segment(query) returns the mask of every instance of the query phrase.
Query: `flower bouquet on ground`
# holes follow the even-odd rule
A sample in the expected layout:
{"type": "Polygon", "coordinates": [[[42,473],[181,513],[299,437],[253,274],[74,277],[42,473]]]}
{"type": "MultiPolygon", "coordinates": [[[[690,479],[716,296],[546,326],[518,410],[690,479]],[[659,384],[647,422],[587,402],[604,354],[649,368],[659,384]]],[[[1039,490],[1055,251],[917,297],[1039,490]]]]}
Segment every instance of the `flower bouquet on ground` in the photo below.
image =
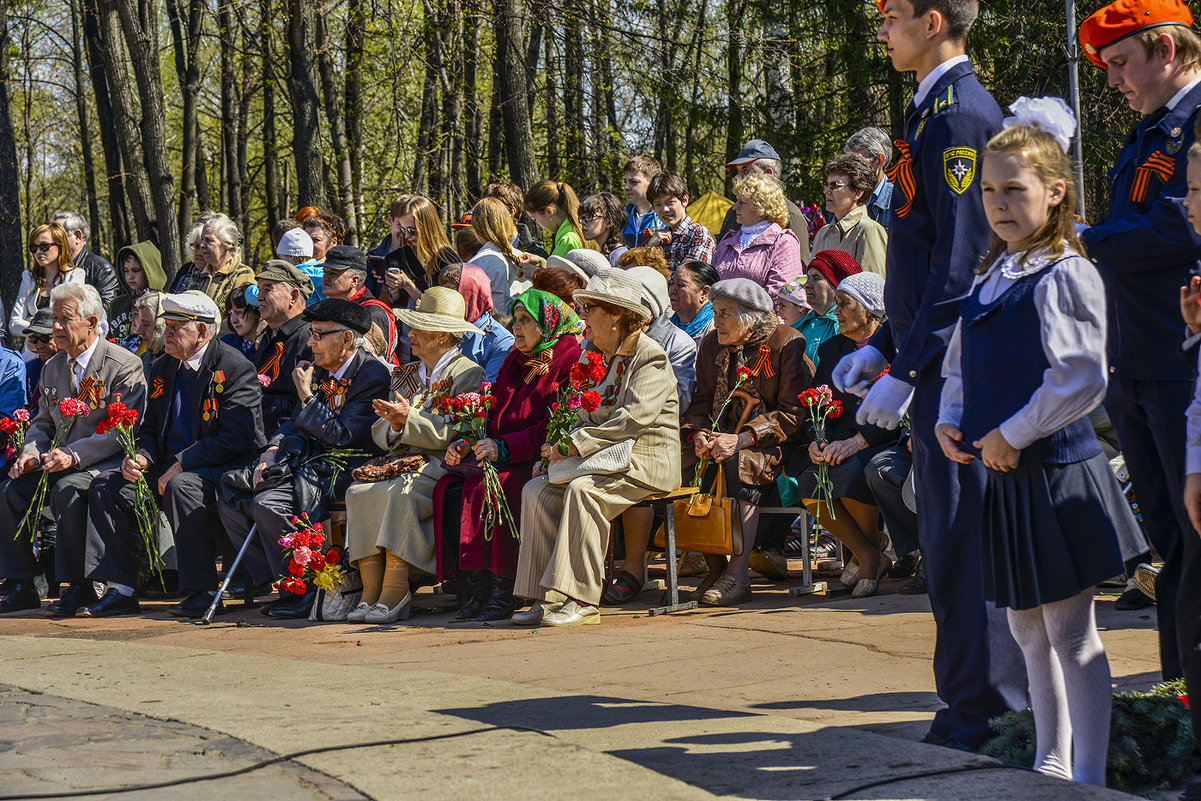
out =
{"type": "MultiPolygon", "coordinates": [[[[820,445],[825,445],[825,434],[827,421],[841,416],[843,409],[841,402],[833,398],[833,394],[828,385],[822,385],[815,388],[810,388],[801,393],[797,398],[806,409],[810,424],[813,429],[815,441],[820,445]]],[[[833,489],[829,474],[829,464],[823,461],[816,465],[816,481],[815,496],[818,501],[824,504],[831,519],[835,519],[833,504],[833,489]]]]}
{"type": "Polygon", "coordinates": [[[291,522],[298,530],[280,538],[278,542],[285,550],[288,575],[275,583],[275,588],[279,593],[287,592],[297,595],[304,595],[310,583],[330,593],[340,588],[345,577],[341,564],[343,554],[336,546],[327,548],[322,523],[310,523],[308,513],[293,517],[291,522]]]}
{"type": "MultiPolygon", "coordinates": [[[[737,371],[736,381],[711,419],[710,430],[714,433],[720,433],[720,421],[735,393],[739,391],[743,385],[751,380],[753,373],[751,369],[745,366],[740,366],[737,371]]],[[[711,460],[701,459],[697,463],[693,479],[689,486],[700,488],[706,470],[711,460]]]]}
{"type": "MultiPolygon", "coordinates": [[[[134,483],[135,496],[134,507],[135,520],[148,558],[151,571],[161,582],[164,564],[159,553],[158,540],[160,512],[153,493],[143,474],[134,483]]],[[[122,402],[120,394],[114,394],[114,401],[107,406],[107,417],[96,425],[96,434],[102,434],[112,431],[126,456],[132,459],[137,456],[137,442],[133,432],[139,415],[137,410],[129,408],[122,402]]]]}
{"type": "MultiPolygon", "coordinates": [[[[30,506],[17,528],[14,539],[18,539],[26,533],[31,541],[45,505],[49,473],[43,469],[30,506]]],[[[62,436],[70,425],[74,417],[87,415],[91,410],[88,404],[75,398],[66,398],[58,403],[60,415],[60,422],[53,436],[48,452],[52,452],[58,448],[62,436]]]]}
{"type": "MultiPolygon", "coordinates": [[[[607,370],[602,353],[590,350],[585,352],[585,361],[572,364],[568,385],[551,384],[551,388],[556,394],[557,400],[551,406],[551,412],[547,432],[547,443],[554,446],[562,456],[570,455],[571,433],[581,421],[578,411],[582,409],[590,413],[600,408],[602,396],[592,388],[604,379],[607,370]]],[[[544,457],[541,461],[541,469],[546,472],[550,460],[544,457]]]]}
{"type": "MultiPolygon", "coordinates": [[[[440,412],[450,418],[452,426],[469,446],[473,446],[480,441],[487,438],[487,421],[489,412],[496,402],[496,397],[490,394],[491,384],[486,382],[481,385],[481,392],[466,393],[453,397],[444,398],[439,405],[440,412]]],[[[513,537],[517,538],[519,533],[500,482],[497,468],[491,460],[480,460],[479,465],[483,473],[485,489],[484,507],[485,539],[490,541],[494,529],[503,523],[507,523],[513,537]]]]}
{"type": "Polygon", "coordinates": [[[6,417],[0,419],[0,433],[8,436],[9,443],[13,448],[15,453],[19,455],[23,448],[27,431],[31,421],[29,411],[24,408],[19,408],[13,411],[12,418],[6,417]]]}

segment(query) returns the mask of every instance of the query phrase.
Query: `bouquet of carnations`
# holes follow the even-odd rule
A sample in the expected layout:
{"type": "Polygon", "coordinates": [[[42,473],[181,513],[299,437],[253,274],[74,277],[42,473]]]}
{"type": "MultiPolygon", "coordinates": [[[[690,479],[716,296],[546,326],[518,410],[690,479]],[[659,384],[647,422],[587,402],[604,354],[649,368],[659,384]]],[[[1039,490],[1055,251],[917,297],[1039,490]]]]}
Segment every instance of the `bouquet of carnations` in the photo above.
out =
{"type": "Polygon", "coordinates": [[[326,548],[323,526],[320,522],[314,524],[310,522],[308,515],[304,513],[291,519],[291,524],[297,527],[297,531],[283,536],[277,541],[285,550],[288,575],[275,583],[276,590],[281,593],[286,592],[303,596],[307,591],[307,585],[312,584],[331,593],[340,587],[345,577],[341,566],[342,552],[335,547],[326,548]]]}
{"type": "Polygon", "coordinates": [[[5,417],[0,419],[0,433],[7,435],[15,452],[19,455],[23,447],[27,431],[31,421],[29,410],[22,408],[18,408],[13,413],[11,418],[5,417]]]}
{"type": "MultiPolygon", "coordinates": [[[[164,565],[158,550],[158,533],[160,518],[160,511],[145,476],[141,475],[134,483],[135,496],[134,509],[136,524],[149,560],[151,571],[162,581],[161,569],[164,565]]],[[[96,425],[96,434],[102,434],[112,431],[126,456],[134,460],[138,452],[134,430],[139,414],[136,409],[129,408],[121,400],[121,394],[114,394],[114,401],[107,406],[107,417],[96,425]]]]}
{"type": "MultiPolygon", "coordinates": [[[[43,469],[30,506],[17,528],[14,539],[18,539],[26,532],[31,541],[45,505],[49,473],[43,469]]],[[[60,419],[48,451],[52,452],[58,448],[62,436],[70,425],[74,417],[88,415],[91,410],[88,404],[75,398],[66,398],[58,403],[60,419]]]]}
{"type": "MultiPolygon", "coordinates": [[[[833,398],[833,394],[828,385],[807,389],[797,397],[806,409],[810,424],[813,429],[815,440],[819,445],[825,444],[826,422],[830,419],[836,419],[841,416],[843,409],[841,402],[833,398]]],[[[829,475],[829,464],[824,461],[816,465],[816,478],[815,499],[824,503],[830,519],[835,519],[833,504],[833,487],[829,475]]]]}
{"type": "MultiPolygon", "coordinates": [[[[491,384],[486,382],[481,385],[481,391],[466,393],[453,397],[444,398],[439,405],[439,412],[450,418],[452,426],[469,446],[473,446],[480,441],[487,438],[487,422],[489,412],[496,402],[496,397],[490,394],[491,384]]],[[[508,525],[513,538],[517,538],[519,533],[503,490],[495,464],[489,460],[479,460],[479,465],[483,473],[485,489],[484,506],[485,539],[490,541],[494,529],[503,523],[508,525]]]]}
{"type": "MultiPolygon", "coordinates": [[[[720,433],[720,421],[733,396],[746,382],[750,381],[753,376],[752,370],[745,366],[740,366],[737,371],[736,381],[711,420],[710,430],[714,433],[720,433]]],[[[690,486],[699,488],[710,460],[706,459],[701,459],[696,466],[693,479],[690,486]]]]}
{"type": "MultiPolygon", "coordinates": [[[[561,455],[566,456],[570,453],[572,431],[582,421],[578,413],[581,408],[590,413],[596,411],[601,406],[601,395],[592,388],[604,379],[607,370],[603,355],[598,351],[590,350],[585,352],[585,361],[573,364],[570,371],[569,383],[565,386],[552,382],[551,389],[557,393],[557,401],[552,403],[547,432],[547,444],[555,446],[561,455]]],[[[544,457],[541,461],[541,468],[545,473],[550,461],[544,457]]]]}

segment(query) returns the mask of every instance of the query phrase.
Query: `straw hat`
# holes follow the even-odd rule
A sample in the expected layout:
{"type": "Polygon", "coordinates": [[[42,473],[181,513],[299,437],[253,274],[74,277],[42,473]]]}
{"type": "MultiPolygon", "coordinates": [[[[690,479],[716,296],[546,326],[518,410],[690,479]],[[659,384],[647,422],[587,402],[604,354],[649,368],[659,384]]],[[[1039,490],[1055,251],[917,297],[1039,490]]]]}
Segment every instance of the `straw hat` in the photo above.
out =
{"type": "Polygon", "coordinates": [[[484,334],[480,329],[465,320],[466,305],[463,296],[456,291],[445,287],[436,286],[426,290],[422,295],[415,310],[401,309],[394,310],[396,319],[416,330],[462,334],[471,333],[484,334]]]}
{"type": "Polygon", "coordinates": [[[642,284],[634,277],[623,270],[610,267],[600,269],[597,274],[589,279],[587,286],[573,294],[573,301],[589,300],[606,303],[631,311],[638,315],[644,323],[652,321],[652,312],[642,303],[642,284]]]}

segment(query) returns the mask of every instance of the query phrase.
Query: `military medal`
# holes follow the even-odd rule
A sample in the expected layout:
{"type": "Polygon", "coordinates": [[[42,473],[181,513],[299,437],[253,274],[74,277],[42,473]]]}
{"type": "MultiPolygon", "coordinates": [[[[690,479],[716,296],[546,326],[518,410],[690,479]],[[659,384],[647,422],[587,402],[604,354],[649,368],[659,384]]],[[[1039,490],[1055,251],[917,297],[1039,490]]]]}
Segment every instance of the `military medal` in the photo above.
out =
{"type": "Polygon", "coordinates": [[[215,384],[214,388],[216,393],[219,393],[223,392],[224,386],[225,376],[223,371],[218,370],[213,373],[213,380],[215,384]]]}

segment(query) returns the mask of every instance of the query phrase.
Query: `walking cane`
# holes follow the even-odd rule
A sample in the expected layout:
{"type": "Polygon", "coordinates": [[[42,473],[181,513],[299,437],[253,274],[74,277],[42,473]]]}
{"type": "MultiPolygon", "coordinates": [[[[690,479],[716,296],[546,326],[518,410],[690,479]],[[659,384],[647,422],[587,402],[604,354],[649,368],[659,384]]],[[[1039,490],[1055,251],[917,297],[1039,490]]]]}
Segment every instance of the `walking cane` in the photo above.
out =
{"type": "Polygon", "coordinates": [[[231,566],[226,572],[226,576],[220,588],[209,607],[201,618],[196,621],[198,625],[207,625],[211,623],[217,606],[221,601],[224,594],[228,588],[245,553],[250,543],[257,533],[257,523],[255,523],[246,537],[239,550],[231,566]]]}

